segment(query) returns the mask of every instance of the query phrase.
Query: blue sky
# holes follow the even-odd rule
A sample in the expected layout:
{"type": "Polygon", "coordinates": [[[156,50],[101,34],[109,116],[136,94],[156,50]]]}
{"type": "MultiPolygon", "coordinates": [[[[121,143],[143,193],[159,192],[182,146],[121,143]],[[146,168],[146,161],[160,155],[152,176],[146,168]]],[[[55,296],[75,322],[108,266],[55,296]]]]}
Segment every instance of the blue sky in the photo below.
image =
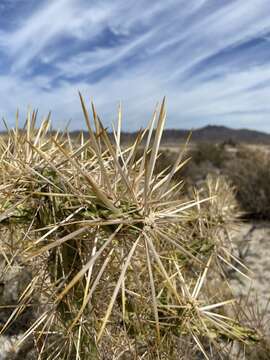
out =
{"type": "Polygon", "coordinates": [[[237,128],[250,128],[270,132],[270,0],[120,0],[0,0],[0,116],[6,118],[9,125],[13,125],[17,107],[23,119],[29,105],[38,109],[41,117],[51,110],[54,127],[62,127],[69,119],[71,130],[84,127],[77,91],[81,91],[86,99],[93,99],[106,127],[115,119],[118,102],[122,102],[124,118],[123,123],[125,130],[135,130],[147,123],[157,102],[166,94],[168,111],[167,128],[195,128],[210,124],[225,125],[237,128]]]}

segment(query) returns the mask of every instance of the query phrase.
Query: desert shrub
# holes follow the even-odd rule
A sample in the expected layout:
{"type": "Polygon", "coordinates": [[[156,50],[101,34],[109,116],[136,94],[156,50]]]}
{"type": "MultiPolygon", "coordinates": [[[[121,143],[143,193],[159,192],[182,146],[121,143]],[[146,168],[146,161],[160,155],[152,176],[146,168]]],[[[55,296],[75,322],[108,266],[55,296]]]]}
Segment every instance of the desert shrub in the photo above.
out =
{"type": "Polygon", "coordinates": [[[192,186],[198,183],[205,181],[209,174],[215,176],[221,173],[224,166],[228,158],[226,147],[224,144],[215,144],[204,142],[199,142],[189,147],[188,151],[186,153],[186,158],[190,159],[187,163],[179,173],[175,175],[176,179],[184,178],[187,184],[192,186]]]}
{"type": "Polygon", "coordinates": [[[238,144],[237,141],[231,138],[230,138],[226,140],[221,143],[221,146],[225,147],[228,146],[226,147],[236,148],[238,144]]]}
{"type": "MultiPolygon", "coordinates": [[[[205,181],[208,174],[216,175],[221,172],[228,157],[225,147],[221,144],[215,144],[203,142],[201,143],[194,144],[190,147],[189,145],[184,151],[182,161],[188,160],[179,171],[174,174],[173,179],[176,180],[183,180],[189,185],[194,185],[199,182],[205,181]]],[[[172,168],[177,158],[178,154],[177,149],[172,149],[169,148],[165,149],[161,149],[158,156],[155,166],[154,173],[158,174],[163,171],[165,175],[168,174],[172,168]]],[[[135,156],[138,160],[142,156],[144,149],[140,148],[135,156]]],[[[186,147],[182,146],[183,150],[186,147]]]]}
{"type": "MultiPolygon", "coordinates": [[[[163,172],[164,175],[168,174],[171,170],[177,159],[178,153],[175,151],[173,151],[168,148],[169,149],[164,149],[160,150],[156,161],[154,170],[154,174],[158,174],[162,172],[163,172]]],[[[144,148],[139,148],[137,152],[136,153],[136,159],[137,161],[142,158],[142,157],[144,153],[144,148]]],[[[150,159],[149,154],[148,153],[147,159],[149,160],[150,159]]]]}
{"type": "Polygon", "coordinates": [[[191,150],[190,156],[191,155],[193,161],[198,165],[205,162],[209,162],[214,166],[218,168],[221,168],[226,158],[226,154],[225,152],[224,145],[220,144],[216,144],[205,142],[200,142],[195,145],[195,149],[191,150]]]}
{"type": "Polygon", "coordinates": [[[196,358],[200,352],[206,359],[215,354],[223,359],[228,353],[228,345],[235,342],[253,343],[258,341],[257,333],[237,319],[233,305],[235,301],[228,285],[222,265],[230,266],[231,258],[226,232],[235,212],[233,193],[223,179],[209,179],[205,188],[194,190],[191,199],[181,192],[181,182],[175,183],[172,178],[182,165],[179,153],[169,172],[155,172],[161,137],[165,119],[163,101],[154,134],[149,126],[128,148],[121,149],[121,130],[119,125],[114,142],[110,140],[94,109],[93,114],[96,132],[93,132],[86,107],[81,97],[81,101],[90,138],[73,145],[66,136],[48,136],[49,120],[44,121],[38,130],[29,119],[26,125],[26,132],[10,131],[8,138],[0,142],[0,205],[1,241],[1,249],[5,260],[4,273],[17,264],[32,274],[31,280],[19,294],[8,318],[1,326],[1,332],[6,333],[12,324],[20,319],[26,310],[33,309],[33,318],[23,336],[19,338],[17,346],[31,338],[41,359],[121,359],[128,358],[159,359],[196,358]],[[144,135],[148,140],[140,157],[136,155],[144,135]],[[216,283],[222,283],[228,291],[218,291],[216,283]],[[217,289],[209,293],[208,288],[217,289]]]}
{"type": "Polygon", "coordinates": [[[226,173],[233,183],[235,187],[238,200],[246,214],[247,217],[268,218],[270,217],[270,170],[269,172],[270,164],[270,157],[268,153],[260,151],[255,151],[244,147],[240,149],[236,157],[227,164],[225,168],[226,173]]]}

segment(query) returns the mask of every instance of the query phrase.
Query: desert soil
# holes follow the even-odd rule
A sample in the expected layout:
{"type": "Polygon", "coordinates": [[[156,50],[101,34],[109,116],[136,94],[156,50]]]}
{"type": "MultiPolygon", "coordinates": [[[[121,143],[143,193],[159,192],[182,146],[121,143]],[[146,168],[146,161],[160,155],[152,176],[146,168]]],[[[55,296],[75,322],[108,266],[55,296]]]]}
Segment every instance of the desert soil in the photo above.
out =
{"type": "Polygon", "coordinates": [[[251,223],[244,223],[239,226],[237,230],[233,232],[232,237],[233,241],[237,246],[239,255],[243,262],[251,271],[250,275],[251,281],[242,277],[237,276],[237,278],[232,280],[233,287],[237,296],[248,295],[248,303],[251,304],[257,301],[258,307],[257,311],[263,316],[265,325],[265,331],[270,335],[270,284],[270,222],[253,222],[251,223]]]}

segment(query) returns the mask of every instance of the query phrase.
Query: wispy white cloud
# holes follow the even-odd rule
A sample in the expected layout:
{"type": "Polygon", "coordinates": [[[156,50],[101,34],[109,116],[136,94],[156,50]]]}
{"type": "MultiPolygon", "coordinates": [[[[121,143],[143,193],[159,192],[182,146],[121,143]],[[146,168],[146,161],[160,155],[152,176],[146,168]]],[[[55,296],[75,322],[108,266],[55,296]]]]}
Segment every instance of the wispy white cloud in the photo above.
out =
{"type": "MultiPolygon", "coordinates": [[[[0,102],[2,114],[9,117],[16,112],[17,105],[24,110],[29,103],[40,108],[42,114],[52,109],[59,126],[72,117],[72,128],[83,126],[76,90],[81,90],[85,95],[94,97],[103,116],[107,118],[107,125],[111,121],[118,101],[122,99],[127,120],[126,129],[133,129],[145,125],[157,100],[167,94],[168,102],[168,127],[197,127],[212,121],[234,126],[259,128],[270,132],[270,127],[266,120],[270,112],[267,100],[270,87],[270,60],[267,40],[270,32],[269,0],[233,0],[222,2],[211,0],[174,0],[150,2],[143,0],[133,1],[129,0],[113,2],[106,0],[90,2],[86,0],[40,1],[39,6],[13,29],[0,27],[0,47],[3,63],[0,67],[0,102]],[[251,46],[256,46],[256,51],[248,50],[251,46]],[[239,53],[240,45],[246,50],[239,53]]],[[[19,18],[21,13],[14,13],[19,18]]]]}

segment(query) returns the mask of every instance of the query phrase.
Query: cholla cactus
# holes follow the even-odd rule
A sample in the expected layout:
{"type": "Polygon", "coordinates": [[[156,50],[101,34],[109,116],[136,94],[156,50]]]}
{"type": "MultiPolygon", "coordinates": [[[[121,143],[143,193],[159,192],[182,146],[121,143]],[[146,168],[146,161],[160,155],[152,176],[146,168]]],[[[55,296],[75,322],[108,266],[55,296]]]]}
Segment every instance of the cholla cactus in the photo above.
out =
{"type": "Polygon", "coordinates": [[[26,308],[34,306],[36,317],[19,342],[33,336],[40,359],[84,359],[95,358],[118,359],[129,355],[138,358],[178,358],[187,350],[190,354],[200,350],[209,359],[208,351],[213,352],[213,346],[227,352],[226,341],[256,341],[256,334],[232,319],[234,298],[221,298],[218,292],[209,299],[205,290],[214,272],[219,273],[218,261],[230,263],[229,251],[220,240],[219,230],[227,225],[230,203],[221,206],[216,193],[219,184],[209,183],[209,195],[202,199],[197,191],[192,199],[188,199],[181,191],[182,181],[174,184],[173,175],[184,166],[183,151],[179,152],[176,162],[170,172],[156,174],[154,171],[165,121],[165,100],[147,128],[139,133],[134,143],[125,148],[121,147],[121,109],[119,110],[117,130],[113,131],[113,139],[107,134],[92,104],[94,130],[92,126],[86,106],[80,95],[82,107],[89,133],[88,140],[82,135],[79,141],[75,141],[67,134],[49,133],[50,123],[49,117],[42,123],[39,129],[35,129],[35,112],[28,120],[24,131],[10,130],[7,137],[1,141],[1,172],[0,197],[2,233],[12,232],[12,241],[2,241],[1,247],[9,267],[16,261],[31,270],[32,280],[21,294],[17,305],[2,329],[4,333],[26,308]],[[139,146],[146,137],[144,153],[138,161],[136,154],[139,146]]]}

